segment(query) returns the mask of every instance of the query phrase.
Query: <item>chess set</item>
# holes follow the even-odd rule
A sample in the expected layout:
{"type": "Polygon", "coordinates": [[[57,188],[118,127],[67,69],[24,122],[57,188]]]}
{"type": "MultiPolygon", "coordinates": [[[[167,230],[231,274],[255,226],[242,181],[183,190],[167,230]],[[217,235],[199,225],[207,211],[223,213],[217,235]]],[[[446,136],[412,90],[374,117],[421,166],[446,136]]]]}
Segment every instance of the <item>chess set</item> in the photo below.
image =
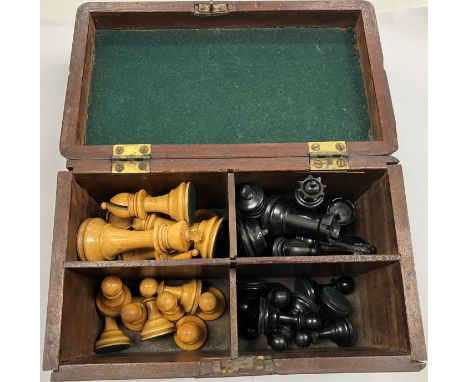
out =
{"type": "Polygon", "coordinates": [[[392,154],[398,149],[395,122],[374,10],[368,1],[256,2],[118,2],[82,4],[77,11],[59,150],[66,159],[66,169],[58,173],[49,291],[43,355],[43,370],[52,370],[52,380],[81,380],[210,377],[357,372],[419,371],[425,367],[426,354],[401,163],[392,154]]]}

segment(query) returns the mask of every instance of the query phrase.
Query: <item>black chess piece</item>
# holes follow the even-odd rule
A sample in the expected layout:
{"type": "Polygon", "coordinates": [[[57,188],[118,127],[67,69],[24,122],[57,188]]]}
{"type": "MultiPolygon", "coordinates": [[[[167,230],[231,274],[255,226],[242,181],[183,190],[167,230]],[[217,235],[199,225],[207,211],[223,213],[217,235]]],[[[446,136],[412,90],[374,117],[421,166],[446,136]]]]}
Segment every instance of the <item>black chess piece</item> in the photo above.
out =
{"type": "Polygon", "coordinates": [[[274,306],[280,309],[286,308],[289,304],[291,296],[289,289],[279,284],[271,289],[268,293],[267,296],[267,301],[274,306]]]}
{"type": "Polygon", "coordinates": [[[238,209],[242,212],[243,216],[250,219],[255,219],[260,218],[265,208],[266,200],[263,190],[261,187],[254,183],[247,183],[240,186],[237,193],[236,198],[236,205],[238,209]]]}
{"type": "Polygon", "coordinates": [[[278,351],[282,351],[286,349],[294,336],[294,331],[290,326],[286,325],[279,325],[274,331],[267,336],[267,341],[269,345],[273,350],[278,351]]]}
{"type": "Polygon", "coordinates": [[[240,252],[245,256],[254,257],[262,256],[267,248],[265,237],[268,232],[267,230],[262,229],[260,225],[257,220],[247,219],[242,219],[238,214],[236,219],[237,229],[237,234],[241,250],[240,252]]]}
{"type": "Polygon", "coordinates": [[[272,247],[272,256],[315,256],[320,254],[319,247],[319,243],[314,240],[306,241],[301,239],[295,238],[289,240],[283,237],[279,237],[274,240],[272,247]]]}
{"type": "Polygon", "coordinates": [[[286,325],[290,325],[296,328],[306,329],[312,331],[316,330],[321,327],[322,322],[319,316],[311,312],[305,315],[302,314],[295,316],[282,311],[268,303],[265,298],[260,298],[258,328],[258,332],[261,334],[270,334],[281,324],[286,325]]]}
{"type": "Polygon", "coordinates": [[[327,211],[328,214],[336,216],[336,222],[342,225],[347,225],[351,223],[354,219],[355,215],[355,211],[354,206],[350,201],[343,198],[335,198],[328,204],[327,211]]]}
{"type": "Polygon", "coordinates": [[[370,244],[366,241],[360,237],[351,235],[347,235],[336,239],[332,239],[327,243],[320,243],[320,250],[324,252],[349,252],[354,253],[356,252],[364,254],[373,254],[377,253],[376,247],[370,244]]]}
{"type": "Polygon", "coordinates": [[[317,304],[313,300],[309,298],[305,295],[294,291],[291,295],[290,302],[288,308],[288,312],[292,315],[296,316],[301,315],[305,315],[311,313],[318,313],[319,311],[317,304]]]}
{"type": "Polygon", "coordinates": [[[309,175],[307,178],[299,182],[294,194],[296,200],[299,205],[305,208],[309,209],[313,209],[318,207],[323,201],[325,196],[324,191],[326,187],[322,182],[320,177],[314,177],[313,175],[309,175]]]}
{"type": "Polygon", "coordinates": [[[280,236],[289,234],[310,237],[328,243],[330,239],[338,238],[341,226],[335,222],[335,217],[332,215],[301,211],[289,205],[288,201],[276,195],[269,198],[267,204],[266,208],[262,216],[262,225],[264,229],[267,229],[270,234],[280,236]]]}
{"type": "Polygon", "coordinates": [[[312,343],[316,344],[322,339],[329,339],[336,343],[339,347],[346,347],[354,345],[356,339],[354,329],[351,321],[347,318],[342,317],[338,317],[333,319],[329,321],[328,325],[323,329],[319,331],[312,331],[310,334],[312,343]]]}
{"type": "Polygon", "coordinates": [[[349,302],[340,291],[335,288],[329,286],[325,286],[321,288],[320,297],[320,314],[324,317],[345,317],[350,316],[353,310],[352,306],[349,302]]]}
{"type": "Polygon", "coordinates": [[[295,333],[294,340],[295,344],[299,347],[306,347],[310,345],[312,341],[312,338],[308,331],[303,330],[299,330],[295,333]]]}
{"type": "Polygon", "coordinates": [[[257,279],[237,279],[237,286],[238,294],[242,296],[251,297],[263,297],[268,293],[271,288],[271,284],[267,283],[265,280],[257,279]]]}
{"type": "Polygon", "coordinates": [[[341,276],[337,279],[333,278],[329,284],[322,285],[307,277],[296,277],[294,284],[294,290],[309,297],[311,300],[316,301],[321,290],[324,286],[329,286],[334,288],[338,290],[343,294],[347,295],[352,293],[355,289],[355,282],[351,277],[347,276],[341,276]]]}
{"type": "Polygon", "coordinates": [[[259,304],[259,298],[255,297],[248,297],[246,298],[240,298],[238,302],[237,309],[237,317],[238,323],[239,335],[245,339],[250,340],[257,338],[261,335],[258,330],[259,304]]]}

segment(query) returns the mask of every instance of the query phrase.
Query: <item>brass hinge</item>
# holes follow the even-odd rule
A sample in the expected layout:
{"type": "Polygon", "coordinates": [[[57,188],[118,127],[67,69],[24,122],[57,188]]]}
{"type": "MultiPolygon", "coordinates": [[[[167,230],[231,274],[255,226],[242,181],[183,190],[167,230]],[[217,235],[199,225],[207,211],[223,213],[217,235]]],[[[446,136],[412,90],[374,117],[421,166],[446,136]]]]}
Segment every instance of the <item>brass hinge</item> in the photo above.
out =
{"type": "Polygon", "coordinates": [[[252,356],[248,357],[242,357],[230,359],[220,359],[204,360],[200,362],[200,377],[221,376],[228,376],[234,373],[241,372],[261,372],[264,374],[271,374],[275,372],[275,364],[271,358],[262,356],[252,356]]]}
{"type": "Polygon", "coordinates": [[[195,4],[194,7],[194,15],[199,16],[216,16],[225,15],[229,13],[229,8],[228,4],[224,3],[215,3],[212,1],[209,3],[203,3],[195,4]]]}
{"type": "Polygon", "coordinates": [[[139,173],[146,173],[150,172],[151,146],[150,144],[119,144],[113,145],[112,164],[112,173],[118,174],[139,173]]]}
{"type": "Polygon", "coordinates": [[[347,149],[346,141],[330,141],[328,142],[308,142],[308,147],[310,167],[311,171],[341,171],[349,169],[349,155],[347,149]]]}

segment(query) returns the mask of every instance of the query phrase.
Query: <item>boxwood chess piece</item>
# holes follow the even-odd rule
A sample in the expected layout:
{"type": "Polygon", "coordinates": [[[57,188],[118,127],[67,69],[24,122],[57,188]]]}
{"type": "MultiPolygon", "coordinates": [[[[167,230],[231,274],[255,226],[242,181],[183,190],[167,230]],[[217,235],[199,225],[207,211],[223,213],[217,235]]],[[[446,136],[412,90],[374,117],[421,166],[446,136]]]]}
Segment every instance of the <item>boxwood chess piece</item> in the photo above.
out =
{"type": "Polygon", "coordinates": [[[351,223],[354,219],[355,215],[355,211],[354,206],[350,201],[343,198],[335,198],[328,204],[327,211],[328,214],[336,216],[336,222],[342,225],[347,225],[351,223]]]}
{"type": "Polygon", "coordinates": [[[123,323],[129,330],[136,331],[141,331],[146,323],[147,317],[147,313],[146,306],[141,302],[137,302],[139,301],[127,304],[122,307],[120,315],[123,323]]]}
{"type": "Polygon", "coordinates": [[[193,351],[198,349],[202,347],[205,343],[207,339],[208,331],[207,327],[204,321],[198,317],[189,315],[182,318],[176,323],[176,333],[174,336],[174,340],[178,347],[184,350],[193,351]]]}
{"type": "Polygon", "coordinates": [[[80,260],[85,261],[92,261],[113,260],[120,254],[131,250],[143,248],[154,248],[157,253],[167,253],[173,251],[187,252],[193,242],[200,242],[202,233],[196,230],[190,230],[186,222],[182,221],[169,226],[163,223],[156,221],[153,229],[146,231],[131,231],[118,229],[107,223],[102,218],[88,218],[80,225],[77,236],[77,250],[80,260]]]}
{"type": "Polygon", "coordinates": [[[237,234],[242,252],[243,256],[255,257],[262,256],[267,248],[267,244],[265,238],[268,233],[268,231],[264,229],[263,230],[257,220],[247,219],[243,219],[238,214],[236,218],[237,230],[237,234]]]}
{"type": "Polygon", "coordinates": [[[307,178],[299,182],[294,194],[296,200],[299,205],[305,208],[310,209],[314,209],[321,205],[323,201],[325,196],[324,191],[326,187],[322,182],[320,177],[314,177],[313,175],[309,175],[307,178]]]}
{"type": "Polygon", "coordinates": [[[130,346],[130,340],[119,328],[114,317],[104,317],[105,322],[104,329],[102,333],[98,339],[95,344],[95,353],[103,353],[120,351],[126,349],[130,346]]]}
{"type": "Polygon", "coordinates": [[[117,228],[126,230],[131,228],[132,226],[132,220],[130,217],[126,218],[121,218],[107,211],[106,216],[106,221],[110,224],[117,228]]]}
{"type": "Polygon", "coordinates": [[[164,292],[160,294],[159,293],[156,299],[156,303],[159,310],[168,320],[173,322],[177,321],[185,315],[184,311],[178,303],[176,296],[168,292],[164,292]]]}
{"type": "Polygon", "coordinates": [[[266,200],[263,190],[260,186],[254,183],[247,183],[240,186],[236,195],[236,206],[241,212],[244,217],[248,219],[256,219],[261,217],[265,208],[266,200]]]}
{"type": "Polygon", "coordinates": [[[132,297],[129,289],[118,276],[106,276],[101,283],[101,287],[96,297],[96,304],[98,309],[102,315],[110,317],[117,317],[120,315],[122,307],[127,304],[131,303],[132,297]]]}
{"type": "Polygon", "coordinates": [[[141,339],[144,341],[171,333],[175,331],[175,326],[166,318],[159,311],[156,304],[156,298],[153,296],[157,293],[158,284],[156,280],[152,278],[144,278],[140,284],[140,293],[144,298],[143,302],[146,306],[148,314],[148,318],[141,332],[141,339]]]}
{"type": "Polygon", "coordinates": [[[342,317],[338,317],[331,320],[325,328],[319,331],[313,331],[310,333],[311,337],[311,343],[316,344],[322,339],[329,339],[336,343],[339,347],[346,347],[354,345],[356,339],[355,336],[355,332],[353,326],[351,322],[348,318],[342,317]]]}
{"type": "Polygon", "coordinates": [[[206,321],[210,321],[215,320],[222,316],[225,310],[225,297],[222,291],[217,288],[209,287],[206,292],[202,293],[199,298],[198,304],[198,308],[195,314],[202,319],[206,321]]]}
{"type": "Polygon", "coordinates": [[[195,188],[191,182],[182,182],[174,189],[165,195],[153,197],[148,195],[143,189],[134,194],[125,193],[121,193],[113,197],[109,202],[105,202],[101,204],[102,208],[121,218],[136,217],[144,220],[149,212],[159,212],[167,215],[177,221],[184,221],[191,225],[195,222],[196,199],[195,188]]]}
{"type": "MultiPolygon", "coordinates": [[[[223,226],[224,218],[214,215],[209,218],[210,219],[198,221],[190,227],[190,232],[200,232],[200,239],[194,242],[194,247],[203,258],[211,258],[217,255],[219,243],[222,239],[223,233],[223,226]]],[[[176,222],[163,218],[157,214],[151,212],[145,219],[135,218],[134,217],[132,227],[136,230],[149,230],[154,229],[155,225],[160,224],[166,224],[168,227],[177,224],[176,222]]],[[[180,259],[188,259],[192,257],[196,257],[198,253],[190,251],[178,257],[180,259]]]]}
{"type": "Polygon", "coordinates": [[[193,314],[197,311],[199,300],[201,294],[202,286],[201,280],[194,279],[180,286],[171,286],[165,285],[165,281],[161,281],[159,285],[157,291],[159,295],[164,292],[168,292],[173,294],[186,312],[192,314],[193,314]]]}
{"type": "Polygon", "coordinates": [[[340,225],[335,222],[335,216],[326,214],[321,214],[313,212],[303,212],[289,205],[287,201],[276,194],[275,196],[269,197],[266,208],[262,216],[262,224],[263,228],[268,230],[269,233],[277,236],[290,234],[295,235],[304,236],[319,240],[323,242],[328,242],[332,239],[338,238],[340,231],[340,225]]]}

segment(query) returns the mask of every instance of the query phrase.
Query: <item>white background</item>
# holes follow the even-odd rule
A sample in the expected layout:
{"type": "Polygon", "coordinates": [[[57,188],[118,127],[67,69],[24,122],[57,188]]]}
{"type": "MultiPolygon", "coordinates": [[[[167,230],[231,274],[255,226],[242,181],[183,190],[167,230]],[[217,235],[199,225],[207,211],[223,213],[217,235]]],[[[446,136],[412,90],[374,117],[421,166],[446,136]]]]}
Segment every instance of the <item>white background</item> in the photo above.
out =
{"type": "MultiPolygon", "coordinates": [[[[399,149],[395,156],[399,158],[403,165],[414,252],[424,325],[427,329],[427,59],[427,10],[425,1],[384,1],[373,1],[376,7],[379,29],[397,125],[399,149]]],[[[61,123],[71,47],[75,11],[81,1],[42,0],[41,6],[41,209],[41,350],[43,345],[48,286],[57,172],[65,170],[65,160],[60,155],[58,149],[61,123]]],[[[354,374],[277,376],[232,378],[228,381],[261,381],[280,380],[285,382],[311,380],[315,382],[328,381],[395,381],[427,381],[427,369],[419,373],[354,374]]],[[[41,380],[49,380],[50,372],[41,372],[41,380]]]]}

